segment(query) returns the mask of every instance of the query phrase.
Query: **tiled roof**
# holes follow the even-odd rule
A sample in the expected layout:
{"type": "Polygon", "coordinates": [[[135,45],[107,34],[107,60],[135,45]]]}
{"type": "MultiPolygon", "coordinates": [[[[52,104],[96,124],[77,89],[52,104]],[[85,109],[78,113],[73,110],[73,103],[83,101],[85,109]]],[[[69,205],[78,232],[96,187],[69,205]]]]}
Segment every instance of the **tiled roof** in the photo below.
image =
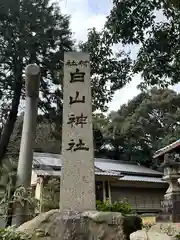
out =
{"type": "Polygon", "coordinates": [[[60,159],[62,159],[61,155],[57,154],[45,153],[39,153],[35,152],[34,155],[34,159],[33,163],[39,165],[53,166],[57,167],[55,166],[61,166],[62,162],[62,160],[60,159]]]}
{"type": "Polygon", "coordinates": [[[61,176],[61,171],[60,170],[56,171],[52,170],[40,170],[42,169],[38,170],[40,169],[36,170],[38,169],[33,169],[35,173],[39,176],[52,176],[57,177],[61,176]]]}
{"type": "Polygon", "coordinates": [[[131,181],[140,182],[138,181],[143,182],[147,182],[162,183],[167,183],[160,178],[156,177],[152,177],[136,176],[127,175],[118,180],[123,181],[131,181]]]}
{"type": "Polygon", "coordinates": [[[132,173],[142,175],[160,176],[164,175],[162,173],[151,169],[143,166],[138,166],[140,165],[125,162],[117,161],[118,160],[105,159],[101,159],[97,158],[96,160],[95,158],[95,165],[103,170],[108,170],[119,171],[123,174],[124,173],[132,173]]]}
{"type": "MultiPolygon", "coordinates": [[[[163,174],[157,171],[135,164],[114,160],[108,159],[104,159],[96,158],[95,161],[95,174],[97,175],[110,176],[118,177],[121,179],[123,175],[130,175],[128,176],[124,176],[122,180],[133,181],[134,181],[157,182],[162,183],[162,182],[161,178],[163,174]]],[[[34,156],[34,162],[33,160],[35,170],[38,175],[60,176],[61,172],[62,158],[62,156],[57,154],[43,153],[36,153],[35,151],[34,156]],[[40,166],[39,170],[36,166],[40,166]]]]}
{"type": "MultiPolygon", "coordinates": [[[[33,163],[34,167],[35,170],[38,175],[56,176],[60,176],[61,172],[62,158],[62,156],[57,154],[43,153],[34,153],[34,159],[33,163]],[[37,166],[41,166],[40,169],[37,169],[37,166]]],[[[122,176],[121,173],[116,171],[116,172],[112,170],[103,170],[100,168],[96,167],[96,164],[95,166],[95,174],[98,175],[109,176],[120,177],[122,176]]]]}
{"type": "Polygon", "coordinates": [[[160,157],[160,156],[165,154],[166,153],[167,153],[172,150],[178,147],[180,147],[180,139],[178,139],[178,140],[169,145],[166,146],[162,148],[155,152],[154,156],[152,157],[155,158],[160,157]]]}
{"type": "MultiPolygon", "coordinates": [[[[34,169],[35,173],[40,176],[49,176],[60,177],[61,175],[61,170],[52,170],[54,169],[44,170],[34,169]]],[[[111,171],[100,171],[95,168],[95,175],[98,176],[111,176],[119,178],[122,176],[120,173],[111,171]]]]}

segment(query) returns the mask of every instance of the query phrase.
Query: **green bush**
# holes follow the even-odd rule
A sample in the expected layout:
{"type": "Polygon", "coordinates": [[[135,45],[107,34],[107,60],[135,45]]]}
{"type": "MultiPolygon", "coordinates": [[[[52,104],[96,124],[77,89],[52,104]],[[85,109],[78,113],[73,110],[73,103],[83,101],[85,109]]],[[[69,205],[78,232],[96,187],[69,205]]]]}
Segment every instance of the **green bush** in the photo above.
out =
{"type": "Polygon", "coordinates": [[[178,240],[180,240],[180,234],[178,234],[174,237],[178,240]]]}
{"type": "Polygon", "coordinates": [[[60,181],[59,179],[50,179],[46,185],[44,186],[42,199],[41,206],[41,210],[44,212],[46,212],[53,209],[58,209],[59,207],[59,199],[60,195],[59,191],[60,181]]]}
{"type": "Polygon", "coordinates": [[[26,234],[28,233],[24,233],[16,231],[15,227],[7,227],[9,228],[0,229],[0,239],[3,240],[32,240],[33,238],[33,236],[31,235],[26,234]]]}
{"type": "Polygon", "coordinates": [[[124,215],[130,214],[134,213],[132,208],[131,205],[124,201],[120,201],[112,203],[106,202],[96,201],[96,207],[98,211],[113,212],[119,212],[123,214],[124,215]]]}

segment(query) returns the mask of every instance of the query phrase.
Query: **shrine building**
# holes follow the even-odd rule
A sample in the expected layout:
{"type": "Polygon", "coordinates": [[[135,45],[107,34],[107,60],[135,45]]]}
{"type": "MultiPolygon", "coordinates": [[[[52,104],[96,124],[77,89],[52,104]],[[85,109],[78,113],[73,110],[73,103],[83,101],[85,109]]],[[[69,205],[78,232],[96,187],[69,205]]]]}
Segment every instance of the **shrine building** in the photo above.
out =
{"type": "MultiPolygon", "coordinates": [[[[126,200],[138,213],[154,213],[159,212],[163,198],[168,186],[166,182],[162,180],[163,174],[162,172],[156,171],[146,167],[133,163],[116,160],[101,158],[95,158],[94,164],[95,170],[96,192],[96,200],[106,201],[107,200],[111,202],[122,200],[126,200]]],[[[34,194],[34,196],[42,202],[42,196],[44,196],[43,190],[48,180],[55,178],[59,179],[61,175],[62,158],[60,154],[42,153],[35,152],[34,155],[33,167],[31,184],[34,194]]],[[[60,196],[59,192],[56,192],[57,198],[60,196]]]]}

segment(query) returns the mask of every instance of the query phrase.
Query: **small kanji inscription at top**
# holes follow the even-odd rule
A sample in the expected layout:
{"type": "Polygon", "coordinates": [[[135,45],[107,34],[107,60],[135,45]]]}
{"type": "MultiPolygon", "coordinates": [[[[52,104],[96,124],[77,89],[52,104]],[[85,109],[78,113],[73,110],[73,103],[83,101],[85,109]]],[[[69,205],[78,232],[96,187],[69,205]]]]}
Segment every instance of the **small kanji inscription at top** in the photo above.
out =
{"type": "Polygon", "coordinates": [[[72,67],[77,66],[84,67],[88,67],[90,62],[86,60],[82,60],[76,61],[78,60],[74,61],[76,60],[67,60],[65,64],[67,67],[72,67]]]}

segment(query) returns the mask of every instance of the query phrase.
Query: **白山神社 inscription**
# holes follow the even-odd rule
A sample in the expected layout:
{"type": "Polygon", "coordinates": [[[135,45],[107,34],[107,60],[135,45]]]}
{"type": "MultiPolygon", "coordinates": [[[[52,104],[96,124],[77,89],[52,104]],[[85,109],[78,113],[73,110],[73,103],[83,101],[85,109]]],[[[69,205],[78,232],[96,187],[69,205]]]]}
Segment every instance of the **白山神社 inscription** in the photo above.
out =
{"type": "Polygon", "coordinates": [[[71,124],[71,128],[75,125],[81,125],[81,128],[83,128],[83,125],[88,123],[87,122],[88,117],[83,115],[83,113],[80,114],[82,115],[76,116],[73,114],[71,114],[69,115],[67,124],[71,124]]]}
{"type": "Polygon", "coordinates": [[[80,72],[78,68],[77,68],[75,72],[70,73],[71,77],[70,83],[80,82],[84,82],[85,73],[84,72],[80,72]]]}
{"type": "Polygon", "coordinates": [[[77,91],[76,91],[75,95],[76,93],[75,97],[70,96],[69,99],[69,104],[71,105],[75,103],[85,103],[85,96],[79,97],[80,93],[81,92],[77,91]]]}
{"type": "Polygon", "coordinates": [[[95,210],[95,187],[94,164],[93,138],[92,123],[92,106],[91,93],[90,70],[90,65],[89,54],[85,53],[69,52],[64,54],[64,78],[63,91],[64,89],[63,98],[63,118],[62,141],[62,155],[63,159],[62,170],[60,194],[60,210],[74,210],[78,211],[95,210]]]}
{"type": "Polygon", "coordinates": [[[75,143],[73,139],[71,139],[69,143],[68,142],[69,148],[65,150],[70,151],[76,151],[81,150],[88,151],[89,149],[90,148],[86,146],[82,139],[80,139],[79,138],[78,143],[75,143]]]}

